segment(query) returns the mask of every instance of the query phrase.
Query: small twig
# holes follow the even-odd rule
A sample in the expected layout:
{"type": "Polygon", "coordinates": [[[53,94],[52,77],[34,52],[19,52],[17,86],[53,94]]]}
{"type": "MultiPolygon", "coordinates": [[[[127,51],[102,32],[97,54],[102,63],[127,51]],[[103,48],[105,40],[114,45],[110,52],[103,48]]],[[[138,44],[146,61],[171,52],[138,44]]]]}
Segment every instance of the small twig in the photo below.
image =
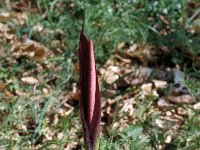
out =
{"type": "Polygon", "coordinates": [[[200,7],[199,7],[192,16],[188,19],[187,24],[188,26],[200,13],[200,7]]]}

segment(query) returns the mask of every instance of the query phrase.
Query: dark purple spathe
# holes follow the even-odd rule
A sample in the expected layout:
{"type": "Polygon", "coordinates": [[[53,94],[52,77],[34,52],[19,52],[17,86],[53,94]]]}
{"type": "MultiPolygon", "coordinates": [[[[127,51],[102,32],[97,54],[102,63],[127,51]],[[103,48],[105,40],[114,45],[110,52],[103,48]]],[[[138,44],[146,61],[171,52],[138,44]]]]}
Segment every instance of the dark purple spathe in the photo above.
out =
{"type": "Polygon", "coordinates": [[[84,22],[83,24],[80,39],[78,53],[79,60],[80,74],[79,78],[80,82],[80,87],[79,85],[80,93],[80,110],[84,133],[84,137],[86,144],[87,149],[90,150],[94,150],[96,142],[97,142],[99,135],[101,114],[101,110],[100,95],[98,81],[96,71],[94,53],[92,40],[86,38],[84,31],[84,22]]]}

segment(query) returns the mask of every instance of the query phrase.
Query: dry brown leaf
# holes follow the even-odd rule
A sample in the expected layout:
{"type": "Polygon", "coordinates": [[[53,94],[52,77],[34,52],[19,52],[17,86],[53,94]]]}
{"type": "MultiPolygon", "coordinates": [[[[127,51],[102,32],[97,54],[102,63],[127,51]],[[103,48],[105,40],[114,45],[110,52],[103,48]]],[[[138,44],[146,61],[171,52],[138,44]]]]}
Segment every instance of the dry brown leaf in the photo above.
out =
{"type": "Polygon", "coordinates": [[[190,95],[182,95],[180,96],[169,96],[168,99],[170,102],[177,104],[192,104],[195,100],[195,98],[190,95]]]}
{"type": "Polygon", "coordinates": [[[13,40],[15,36],[13,35],[15,34],[10,34],[6,32],[5,31],[4,36],[7,40],[13,40]]]}
{"type": "Polygon", "coordinates": [[[30,15],[26,12],[21,12],[15,13],[17,12],[13,13],[7,12],[4,12],[0,13],[0,21],[6,21],[11,20],[15,23],[20,25],[24,25],[27,19],[28,19],[28,15],[30,15]]]}
{"type": "Polygon", "coordinates": [[[22,96],[23,97],[28,95],[29,94],[19,90],[15,90],[15,94],[19,96],[22,96]]]}
{"type": "Polygon", "coordinates": [[[170,106],[169,102],[166,101],[165,98],[161,97],[158,101],[157,103],[158,107],[170,107],[171,105],[170,106]]]}
{"type": "Polygon", "coordinates": [[[152,83],[146,83],[148,84],[143,84],[141,87],[142,91],[144,95],[148,95],[152,93],[152,83]]]}
{"type": "Polygon", "coordinates": [[[0,82],[0,90],[2,90],[6,87],[4,83],[1,81],[0,82]]]}
{"type": "Polygon", "coordinates": [[[122,42],[117,44],[119,45],[117,46],[119,50],[120,49],[122,48],[126,45],[124,44],[126,43],[122,42]]]}
{"type": "Polygon", "coordinates": [[[128,52],[132,52],[137,51],[135,50],[139,47],[138,46],[137,44],[132,44],[134,45],[131,45],[127,51],[128,52]]]}
{"type": "Polygon", "coordinates": [[[181,116],[176,114],[175,113],[173,117],[182,121],[184,121],[184,118],[181,116]]]}
{"type": "Polygon", "coordinates": [[[47,88],[43,88],[42,91],[42,93],[46,95],[47,93],[48,95],[49,91],[47,88]]]}
{"type": "Polygon", "coordinates": [[[109,69],[113,71],[115,73],[119,74],[121,71],[119,66],[111,66],[113,65],[109,66],[109,69]]]}
{"type": "Polygon", "coordinates": [[[160,119],[167,120],[168,121],[177,123],[181,121],[180,120],[175,118],[171,118],[171,115],[170,117],[168,116],[159,116],[160,119]]]}
{"type": "Polygon", "coordinates": [[[13,97],[13,94],[9,91],[6,89],[4,89],[4,95],[6,98],[10,98],[13,97]]]}
{"type": "Polygon", "coordinates": [[[119,75],[114,72],[113,71],[109,66],[107,69],[101,68],[99,70],[101,74],[104,78],[107,83],[110,84],[111,84],[119,78],[119,75]]]}
{"type": "Polygon", "coordinates": [[[132,62],[131,59],[121,57],[121,56],[118,55],[114,56],[123,62],[126,63],[131,63],[132,62]]]}
{"type": "Polygon", "coordinates": [[[153,83],[154,83],[156,88],[166,88],[167,86],[167,82],[166,81],[154,80],[153,79],[153,83]]]}
{"type": "Polygon", "coordinates": [[[3,94],[3,98],[8,102],[10,102],[14,95],[8,90],[5,84],[5,82],[4,84],[1,80],[0,83],[0,92],[4,93],[3,94]]]}
{"type": "Polygon", "coordinates": [[[133,106],[134,102],[135,104],[135,99],[133,96],[132,98],[123,100],[123,105],[120,111],[120,112],[124,112],[128,113],[128,116],[130,116],[134,118],[136,118],[136,111],[133,106]]]}
{"type": "Polygon", "coordinates": [[[28,20],[28,13],[26,12],[21,12],[17,13],[12,13],[11,16],[10,16],[13,21],[17,24],[23,25],[27,22],[25,21],[28,20]]]}
{"type": "Polygon", "coordinates": [[[19,1],[15,1],[10,3],[10,7],[13,7],[11,8],[19,11],[22,12],[36,12],[37,9],[36,9],[33,1],[35,0],[17,0],[19,1]]]}
{"type": "Polygon", "coordinates": [[[23,83],[31,85],[34,85],[39,83],[39,80],[33,77],[22,77],[21,80],[23,83]]]}
{"type": "Polygon", "coordinates": [[[8,32],[9,30],[8,26],[2,23],[0,23],[0,32],[8,32]]]}
{"type": "Polygon", "coordinates": [[[165,112],[166,116],[172,116],[173,115],[171,111],[167,111],[165,112]]]}
{"type": "Polygon", "coordinates": [[[177,113],[182,116],[185,116],[187,113],[187,111],[181,107],[178,107],[177,109],[177,113]]]}
{"type": "Polygon", "coordinates": [[[27,39],[23,42],[16,42],[13,46],[11,50],[12,50],[14,56],[19,57],[22,55],[24,55],[22,56],[32,57],[36,58],[36,60],[44,60],[48,55],[49,57],[50,53],[49,49],[37,42],[29,39],[27,39]]]}
{"type": "Polygon", "coordinates": [[[161,14],[160,18],[163,23],[167,25],[169,24],[168,20],[163,16],[161,14]]]}
{"type": "Polygon", "coordinates": [[[141,84],[145,81],[144,80],[143,78],[138,78],[131,80],[131,85],[136,85],[141,84]]]}
{"type": "Polygon", "coordinates": [[[5,21],[10,15],[10,13],[8,12],[3,12],[1,13],[0,14],[0,21],[5,21]]]}

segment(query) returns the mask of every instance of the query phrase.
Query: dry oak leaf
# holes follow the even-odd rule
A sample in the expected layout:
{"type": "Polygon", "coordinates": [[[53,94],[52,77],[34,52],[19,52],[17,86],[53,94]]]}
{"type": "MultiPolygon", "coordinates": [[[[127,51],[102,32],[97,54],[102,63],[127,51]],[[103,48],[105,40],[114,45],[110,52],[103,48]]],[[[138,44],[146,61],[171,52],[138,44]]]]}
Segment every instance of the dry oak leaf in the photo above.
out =
{"type": "Polygon", "coordinates": [[[18,96],[24,97],[28,95],[29,94],[19,90],[15,90],[15,94],[18,96]]]}
{"type": "Polygon", "coordinates": [[[116,72],[120,71],[118,70],[120,69],[115,66],[109,66],[105,69],[106,68],[102,68],[98,69],[100,70],[100,74],[101,73],[105,80],[108,84],[111,84],[118,79],[119,79],[119,76],[116,72]]]}
{"type": "Polygon", "coordinates": [[[158,101],[157,103],[158,107],[170,107],[171,106],[169,102],[168,101],[167,102],[165,98],[161,97],[158,101]]]}
{"type": "Polygon", "coordinates": [[[153,84],[154,83],[156,88],[166,88],[167,86],[167,82],[165,81],[157,80],[153,80],[153,84]]]}
{"type": "Polygon", "coordinates": [[[4,11],[5,12],[0,12],[0,21],[7,21],[12,20],[12,22],[13,22],[20,25],[24,25],[27,19],[28,19],[28,15],[30,15],[26,12],[21,12],[15,13],[17,12],[13,13],[12,13],[4,11]]]}
{"type": "Polygon", "coordinates": [[[168,99],[170,102],[177,104],[192,104],[195,100],[195,98],[190,95],[184,94],[186,95],[174,96],[169,96],[168,99]]]}
{"type": "Polygon", "coordinates": [[[152,83],[146,83],[142,85],[141,88],[144,95],[148,95],[151,94],[153,89],[152,88],[152,83]]]}
{"type": "Polygon", "coordinates": [[[0,90],[1,90],[5,89],[6,85],[0,80],[0,90]]]}
{"type": "Polygon", "coordinates": [[[33,77],[22,77],[21,80],[23,83],[30,85],[34,85],[39,83],[39,80],[33,77]]]}
{"type": "Polygon", "coordinates": [[[0,79],[0,92],[4,93],[3,94],[3,96],[7,102],[11,102],[10,101],[13,96],[13,95],[7,88],[5,84],[6,83],[3,83],[0,79]]]}
{"type": "Polygon", "coordinates": [[[24,56],[31,57],[32,57],[38,60],[43,60],[48,57],[51,53],[50,53],[49,49],[37,42],[29,39],[27,39],[23,42],[17,42],[13,45],[12,50],[14,56],[18,57],[22,55],[24,56]]]}

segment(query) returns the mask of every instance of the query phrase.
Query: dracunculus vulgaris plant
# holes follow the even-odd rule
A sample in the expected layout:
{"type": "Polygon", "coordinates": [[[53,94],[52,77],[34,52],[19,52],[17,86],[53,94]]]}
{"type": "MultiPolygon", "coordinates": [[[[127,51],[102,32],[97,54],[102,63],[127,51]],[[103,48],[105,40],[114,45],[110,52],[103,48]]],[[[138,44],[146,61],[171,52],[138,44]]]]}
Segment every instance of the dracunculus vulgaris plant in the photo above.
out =
{"type": "Polygon", "coordinates": [[[83,21],[82,30],[80,36],[79,48],[78,50],[79,66],[80,70],[79,79],[79,83],[80,105],[80,112],[83,129],[84,139],[86,147],[87,150],[98,150],[99,144],[100,127],[101,113],[101,108],[100,93],[97,76],[95,64],[95,59],[94,54],[93,43],[91,39],[87,39],[85,35],[84,27],[84,23],[83,21]]]}

